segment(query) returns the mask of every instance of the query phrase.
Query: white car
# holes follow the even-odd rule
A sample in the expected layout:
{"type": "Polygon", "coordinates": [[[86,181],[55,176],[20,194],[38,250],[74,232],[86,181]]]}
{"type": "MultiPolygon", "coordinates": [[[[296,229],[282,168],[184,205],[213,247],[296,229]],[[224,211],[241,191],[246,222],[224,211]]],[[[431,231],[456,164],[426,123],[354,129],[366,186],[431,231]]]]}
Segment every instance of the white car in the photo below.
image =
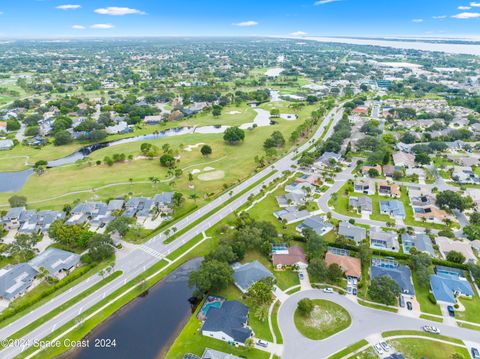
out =
{"type": "Polygon", "coordinates": [[[436,334],[440,334],[440,330],[437,327],[433,326],[432,326],[427,325],[423,327],[423,330],[426,332],[436,334]]]}
{"type": "Polygon", "coordinates": [[[328,287],[329,288],[324,288],[323,291],[325,293],[332,293],[334,292],[332,288],[328,287]]]}
{"type": "Polygon", "coordinates": [[[383,354],[384,352],[384,351],[380,344],[375,344],[374,346],[375,352],[376,350],[378,354],[383,354]]]}
{"type": "Polygon", "coordinates": [[[385,352],[389,352],[391,350],[391,346],[387,343],[385,342],[381,342],[379,343],[385,352]]]}
{"type": "Polygon", "coordinates": [[[265,347],[268,347],[268,342],[264,341],[265,340],[258,339],[256,343],[257,343],[257,345],[267,348],[265,347]]]}

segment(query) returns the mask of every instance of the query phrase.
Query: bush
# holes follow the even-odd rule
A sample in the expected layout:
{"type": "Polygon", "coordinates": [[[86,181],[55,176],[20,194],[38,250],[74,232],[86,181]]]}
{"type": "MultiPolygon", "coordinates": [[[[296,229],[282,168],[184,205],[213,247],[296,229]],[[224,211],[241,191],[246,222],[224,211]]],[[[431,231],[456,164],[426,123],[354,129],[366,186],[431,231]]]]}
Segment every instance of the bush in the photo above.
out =
{"type": "Polygon", "coordinates": [[[432,294],[434,293],[429,293],[428,296],[429,301],[433,304],[436,305],[437,303],[437,301],[434,295],[432,294]]]}
{"type": "Polygon", "coordinates": [[[309,315],[312,311],[314,307],[313,301],[312,300],[308,298],[303,298],[305,299],[300,300],[297,305],[297,308],[302,315],[305,316],[309,315]]]}

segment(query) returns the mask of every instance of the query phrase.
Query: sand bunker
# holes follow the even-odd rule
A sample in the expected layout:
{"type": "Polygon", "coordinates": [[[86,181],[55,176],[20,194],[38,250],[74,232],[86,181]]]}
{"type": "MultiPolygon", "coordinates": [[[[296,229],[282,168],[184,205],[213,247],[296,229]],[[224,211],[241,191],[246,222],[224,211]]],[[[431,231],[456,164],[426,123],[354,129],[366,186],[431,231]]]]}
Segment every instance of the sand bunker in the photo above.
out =
{"type": "Polygon", "coordinates": [[[210,167],[208,167],[208,166],[204,168],[203,171],[211,171],[215,169],[216,168],[210,167]]]}
{"type": "Polygon", "coordinates": [[[199,147],[203,145],[205,145],[205,143],[198,143],[194,145],[189,145],[184,147],[184,150],[187,151],[192,152],[192,150],[199,147]]]}
{"type": "Polygon", "coordinates": [[[239,111],[230,111],[225,114],[231,115],[240,114],[242,113],[239,111]]]}
{"type": "Polygon", "coordinates": [[[198,179],[202,181],[209,181],[218,180],[224,178],[225,174],[223,170],[215,170],[217,171],[213,171],[205,173],[198,175],[198,179]]]}
{"type": "Polygon", "coordinates": [[[290,121],[296,120],[297,118],[298,117],[294,114],[282,114],[281,113],[280,118],[290,121]]]}
{"type": "Polygon", "coordinates": [[[202,172],[198,169],[194,169],[189,173],[194,174],[196,174],[202,172]]]}

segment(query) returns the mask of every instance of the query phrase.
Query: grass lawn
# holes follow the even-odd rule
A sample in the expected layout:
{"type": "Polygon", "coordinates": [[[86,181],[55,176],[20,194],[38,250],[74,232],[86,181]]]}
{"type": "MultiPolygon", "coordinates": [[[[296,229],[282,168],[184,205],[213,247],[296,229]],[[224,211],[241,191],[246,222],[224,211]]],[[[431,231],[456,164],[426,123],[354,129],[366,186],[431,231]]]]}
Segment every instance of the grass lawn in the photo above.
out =
{"type": "MultiPolygon", "coordinates": [[[[309,116],[311,110],[302,109],[298,114],[300,119],[293,121],[279,120],[277,125],[257,128],[246,132],[244,144],[231,146],[224,143],[222,134],[189,134],[167,138],[148,140],[143,142],[154,144],[160,148],[164,144],[168,143],[174,151],[178,151],[180,157],[179,168],[183,169],[184,175],[175,180],[175,186],[171,185],[167,170],[159,165],[158,159],[151,160],[135,159],[140,153],[141,141],[112,146],[91,153],[89,161],[50,169],[41,176],[32,175],[18,194],[26,196],[31,204],[37,207],[55,205],[59,206],[77,199],[106,199],[131,192],[134,195],[152,195],[159,192],[173,189],[183,193],[187,198],[194,190],[201,201],[213,194],[223,190],[223,185],[232,185],[251,175],[257,166],[253,158],[263,152],[263,142],[276,130],[282,132],[287,139],[291,132],[309,116]],[[111,167],[104,165],[95,165],[96,160],[103,160],[105,156],[111,156],[116,153],[122,153],[127,156],[132,155],[135,160],[115,164],[111,167]],[[194,145],[200,143],[207,143],[213,148],[213,154],[205,159],[197,148],[190,152],[184,149],[187,145],[194,145]],[[200,176],[205,174],[204,167],[212,167],[216,170],[223,171],[223,177],[206,180],[200,176]],[[202,171],[195,175],[193,183],[195,190],[190,189],[187,173],[195,169],[202,171]],[[84,193],[63,197],[57,202],[51,198],[64,195],[77,191],[89,191],[84,193]],[[153,176],[165,181],[153,186],[148,179],[153,176]],[[115,184],[104,191],[98,187],[115,184]],[[37,205],[33,202],[47,201],[37,205]]],[[[22,146],[5,154],[0,154],[0,163],[2,157],[29,156],[29,163],[42,159],[48,160],[62,157],[74,152],[80,146],[74,145],[66,146],[48,146],[39,150],[22,146]]],[[[1,193],[0,204],[6,204],[11,193],[1,193]]]]}
{"type": "Polygon", "coordinates": [[[352,196],[357,195],[353,191],[353,185],[347,182],[340,189],[340,190],[336,192],[337,196],[336,199],[331,198],[329,204],[333,205],[335,212],[344,215],[357,218],[361,217],[356,210],[351,210],[348,208],[349,200],[349,196],[344,194],[348,193],[352,196]]]}
{"type": "Polygon", "coordinates": [[[419,336],[439,339],[442,340],[451,342],[457,344],[464,345],[463,341],[459,339],[437,334],[428,333],[423,331],[409,330],[396,330],[392,331],[387,331],[382,333],[382,338],[387,338],[395,336],[419,336]]]}
{"type": "Polygon", "coordinates": [[[394,312],[394,313],[398,312],[398,309],[389,307],[379,304],[375,304],[359,299],[357,301],[360,305],[368,307],[375,309],[382,310],[390,312],[394,312]]]}
{"type": "Polygon", "coordinates": [[[333,302],[326,300],[317,299],[313,300],[314,308],[310,314],[306,316],[302,315],[297,309],[294,315],[294,321],[297,328],[301,334],[308,338],[315,340],[320,340],[328,337],[349,327],[351,323],[351,318],[348,312],[341,306],[333,302]]]}
{"type": "Polygon", "coordinates": [[[438,317],[433,316],[426,314],[422,314],[421,313],[420,318],[424,319],[441,323],[443,322],[443,319],[438,317]]]}
{"type": "Polygon", "coordinates": [[[442,313],[439,304],[434,304],[428,299],[429,289],[421,288],[418,283],[415,272],[412,273],[413,281],[415,290],[415,294],[416,298],[420,305],[420,308],[422,312],[431,314],[442,315],[442,313]]]}
{"type": "Polygon", "coordinates": [[[327,358],[330,359],[341,359],[345,357],[347,355],[369,344],[367,340],[363,339],[356,343],[355,343],[344,349],[329,357],[327,358]]]}
{"type": "Polygon", "coordinates": [[[281,305],[281,302],[277,300],[274,305],[274,307],[272,313],[271,322],[272,320],[272,327],[276,337],[276,342],[279,344],[283,344],[283,339],[278,323],[278,312],[281,305]]]}
{"type": "Polygon", "coordinates": [[[351,357],[351,359],[377,359],[378,357],[375,351],[372,347],[371,347],[351,357]]]}
{"type": "Polygon", "coordinates": [[[476,294],[472,299],[464,298],[459,299],[461,303],[465,308],[465,311],[455,311],[456,320],[457,319],[463,320],[476,323],[480,323],[480,298],[476,294]]]}
{"type": "Polygon", "coordinates": [[[470,358],[468,350],[464,347],[460,347],[436,341],[434,342],[427,339],[411,338],[406,338],[404,339],[398,339],[390,341],[390,344],[397,350],[403,353],[406,359],[430,358],[441,359],[450,359],[454,353],[461,354],[463,358],[470,358]]]}

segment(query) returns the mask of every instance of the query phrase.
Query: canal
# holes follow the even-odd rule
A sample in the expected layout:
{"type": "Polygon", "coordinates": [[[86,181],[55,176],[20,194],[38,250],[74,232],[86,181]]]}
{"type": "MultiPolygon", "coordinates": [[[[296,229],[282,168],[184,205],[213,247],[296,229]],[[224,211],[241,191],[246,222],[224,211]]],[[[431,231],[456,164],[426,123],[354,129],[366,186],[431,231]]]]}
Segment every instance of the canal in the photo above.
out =
{"type": "Polygon", "coordinates": [[[189,319],[194,309],[189,300],[193,293],[193,289],[188,287],[188,275],[192,270],[197,269],[201,262],[202,258],[196,258],[185,263],[170,274],[163,280],[154,286],[144,295],[137,298],[123,308],[92,332],[86,339],[89,339],[90,347],[69,352],[61,357],[70,359],[154,359],[164,357],[175,338],[189,319]],[[115,347],[101,348],[94,346],[95,342],[108,343],[115,340],[115,347]]]}

